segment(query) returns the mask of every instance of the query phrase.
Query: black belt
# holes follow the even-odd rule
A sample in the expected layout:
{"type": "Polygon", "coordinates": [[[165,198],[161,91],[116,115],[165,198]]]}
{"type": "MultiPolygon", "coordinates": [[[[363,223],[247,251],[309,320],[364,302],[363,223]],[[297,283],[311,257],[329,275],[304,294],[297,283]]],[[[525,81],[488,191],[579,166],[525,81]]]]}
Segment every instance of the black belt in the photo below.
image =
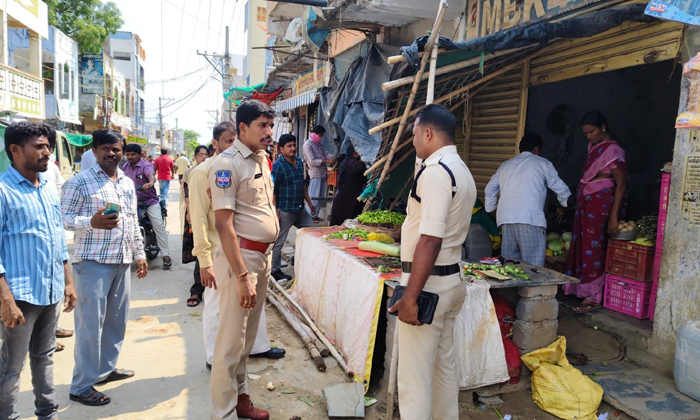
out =
{"type": "MultiPolygon", "coordinates": [[[[459,273],[460,269],[459,264],[451,264],[453,265],[437,266],[433,267],[430,273],[431,276],[447,276],[459,273]]],[[[412,262],[402,262],[402,271],[405,273],[410,273],[412,270],[412,262]]]]}

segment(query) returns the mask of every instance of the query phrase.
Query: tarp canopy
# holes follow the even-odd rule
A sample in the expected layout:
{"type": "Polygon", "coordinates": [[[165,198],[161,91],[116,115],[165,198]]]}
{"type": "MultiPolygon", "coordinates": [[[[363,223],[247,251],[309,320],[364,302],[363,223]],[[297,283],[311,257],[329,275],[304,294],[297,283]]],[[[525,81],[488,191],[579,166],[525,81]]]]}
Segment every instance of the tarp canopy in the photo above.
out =
{"type": "Polygon", "coordinates": [[[232,102],[243,99],[247,95],[251,93],[257,92],[262,89],[265,85],[265,83],[250,86],[234,87],[228,92],[224,94],[224,98],[232,102]]]}
{"type": "MultiPolygon", "coordinates": [[[[537,45],[544,45],[557,38],[584,38],[593,36],[620,26],[624,21],[641,22],[652,22],[657,19],[645,14],[646,4],[627,4],[588,13],[580,16],[557,22],[545,22],[522,28],[513,28],[482,37],[459,42],[454,42],[446,38],[440,38],[440,47],[449,50],[461,50],[461,53],[442,54],[438,56],[438,66],[444,65],[474,57],[482,52],[491,52],[537,45]]],[[[401,48],[401,54],[406,57],[410,66],[417,67],[420,62],[419,54],[423,49],[428,39],[428,35],[415,40],[411,46],[401,48]]]]}
{"type": "Polygon", "coordinates": [[[77,147],[85,147],[91,144],[93,139],[91,135],[87,135],[68,133],[64,133],[69,143],[77,147]]]}
{"type": "Polygon", "coordinates": [[[384,93],[381,84],[390,78],[391,67],[387,62],[388,57],[397,53],[397,47],[373,44],[366,56],[357,59],[343,79],[334,86],[321,89],[320,97],[320,110],[317,123],[323,125],[327,130],[323,140],[326,150],[337,155],[345,151],[351,143],[364,162],[369,163],[374,162],[382,140],[379,132],[369,136],[368,130],[384,121],[384,93]]]}

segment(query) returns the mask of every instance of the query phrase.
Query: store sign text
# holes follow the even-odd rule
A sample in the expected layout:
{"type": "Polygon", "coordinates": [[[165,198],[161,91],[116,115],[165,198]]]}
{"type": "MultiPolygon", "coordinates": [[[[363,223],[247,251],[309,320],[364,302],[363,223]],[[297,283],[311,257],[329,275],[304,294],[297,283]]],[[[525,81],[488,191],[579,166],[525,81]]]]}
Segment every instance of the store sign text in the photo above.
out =
{"type": "Polygon", "coordinates": [[[35,118],[43,118],[44,113],[43,92],[43,82],[39,79],[34,78],[10,68],[0,67],[0,107],[4,110],[9,110],[14,111],[23,116],[35,118]]]}
{"type": "Polygon", "coordinates": [[[317,72],[312,71],[298,77],[295,82],[295,95],[299,95],[310,91],[319,89],[325,85],[325,81],[326,73],[325,75],[326,66],[325,65],[318,67],[317,72]]]}
{"type": "Polygon", "coordinates": [[[526,23],[547,20],[605,0],[479,0],[479,10],[477,17],[478,36],[482,37],[526,23]]]}

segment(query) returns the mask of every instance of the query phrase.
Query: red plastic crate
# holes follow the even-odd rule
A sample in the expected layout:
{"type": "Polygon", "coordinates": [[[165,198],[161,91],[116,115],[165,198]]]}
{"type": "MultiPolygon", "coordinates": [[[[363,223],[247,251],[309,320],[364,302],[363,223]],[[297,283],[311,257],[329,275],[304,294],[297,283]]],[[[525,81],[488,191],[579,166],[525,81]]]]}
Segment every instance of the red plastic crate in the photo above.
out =
{"type": "Polygon", "coordinates": [[[627,241],[622,241],[610,240],[608,244],[606,260],[606,272],[612,274],[630,279],[646,282],[651,282],[653,279],[653,260],[655,252],[654,247],[640,245],[627,241]]]}
{"type": "Polygon", "coordinates": [[[618,276],[607,274],[606,280],[603,306],[614,311],[629,315],[639,319],[644,319],[649,318],[650,306],[650,300],[652,292],[652,284],[647,282],[642,282],[618,276]]]}

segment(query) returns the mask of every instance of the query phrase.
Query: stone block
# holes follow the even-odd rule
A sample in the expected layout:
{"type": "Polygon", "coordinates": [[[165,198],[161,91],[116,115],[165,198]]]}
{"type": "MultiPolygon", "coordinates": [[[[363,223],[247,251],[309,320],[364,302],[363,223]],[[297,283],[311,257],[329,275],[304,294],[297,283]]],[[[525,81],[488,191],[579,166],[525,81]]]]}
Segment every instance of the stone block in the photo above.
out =
{"type": "Polygon", "coordinates": [[[517,319],[530,322],[536,322],[548,320],[556,320],[558,316],[559,306],[557,299],[554,297],[536,297],[534,298],[521,298],[517,304],[516,313],[517,319]]]}
{"type": "Polygon", "coordinates": [[[323,393],[327,406],[329,418],[365,418],[364,393],[364,386],[360,383],[345,383],[323,388],[323,393]]]}
{"type": "Polygon", "coordinates": [[[539,349],[547,346],[554,342],[557,338],[557,333],[558,321],[554,320],[535,322],[531,322],[518,320],[514,323],[513,334],[513,342],[521,349],[539,349]]]}
{"type": "Polygon", "coordinates": [[[536,297],[541,296],[556,296],[558,290],[558,286],[554,285],[549,286],[525,287],[519,287],[518,291],[521,297],[526,298],[536,297]]]}

